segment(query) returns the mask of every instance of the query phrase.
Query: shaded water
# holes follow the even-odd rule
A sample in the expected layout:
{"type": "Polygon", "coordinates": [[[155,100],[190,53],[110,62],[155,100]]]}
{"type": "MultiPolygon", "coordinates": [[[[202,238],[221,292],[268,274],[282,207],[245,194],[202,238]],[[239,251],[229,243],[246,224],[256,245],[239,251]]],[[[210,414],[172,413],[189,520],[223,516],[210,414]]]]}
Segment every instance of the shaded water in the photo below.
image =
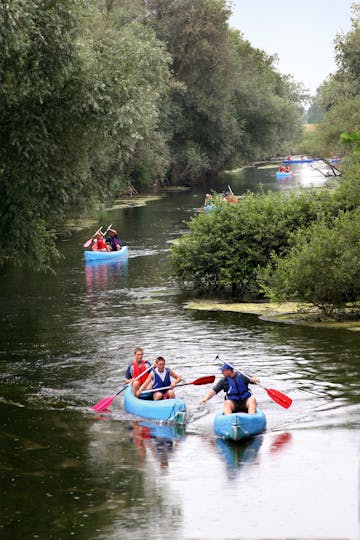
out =
{"type": "MultiPolygon", "coordinates": [[[[188,219],[203,202],[203,192],[171,193],[143,207],[108,211],[107,219],[117,228],[130,250],[129,262],[89,266],[84,264],[81,245],[93,231],[84,231],[59,244],[65,257],[52,277],[26,271],[2,270],[0,347],[1,377],[0,411],[1,423],[1,503],[0,538],[162,539],[171,536],[177,539],[241,539],[279,538],[334,539],[359,537],[359,457],[360,387],[359,334],[345,330],[325,330],[268,323],[250,315],[185,311],[181,296],[169,272],[169,242],[185,230],[184,219],[188,219]],[[222,396],[216,396],[203,409],[197,404],[209,387],[183,386],[176,394],[186,400],[190,418],[185,430],[140,421],[124,413],[121,394],[114,402],[111,415],[95,415],[91,405],[122,387],[124,372],[137,345],[144,347],[146,359],[162,354],[172,368],[189,381],[208,374],[216,374],[215,355],[232,361],[244,371],[259,376],[264,387],[280,389],[295,401],[289,410],[281,409],[259,386],[253,390],[268,419],[267,432],[244,444],[232,444],[215,438],[212,427],[213,416],[222,406],[222,396]]],[[[215,190],[230,183],[236,194],[261,181],[266,189],[290,189],[295,185],[322,185],[324,178],[300,165],[297,176],[282,183],[274,181],[275,170],[250,170],[221,178],[215,190]]]]}

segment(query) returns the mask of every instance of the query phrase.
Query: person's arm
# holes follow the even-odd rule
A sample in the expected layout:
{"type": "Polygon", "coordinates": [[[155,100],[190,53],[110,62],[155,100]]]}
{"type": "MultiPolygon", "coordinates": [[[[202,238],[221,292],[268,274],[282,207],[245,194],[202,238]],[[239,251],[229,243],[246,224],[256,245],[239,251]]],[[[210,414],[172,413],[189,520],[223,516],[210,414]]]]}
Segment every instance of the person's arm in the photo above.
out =
{"type": "Polygon", "coordinates": [[[133,377],[132,376],[131,367],[133,366],[129,365],[127,369],[125,375],[125,381],[126,383],[130,383],[131,382],[133,377]]]}
{"type": "Polygon", "coordinates": [[[225,378],[221,378],[217,383],[200,402],[200,404],[203,404],[210,399],[215,395],[221,391],[221,390],[225,390],[225,384],[227,384],[227,382],[225,378]]]}
{"type": "Polygon", "coordinates": [[[172,388],[176,386],[175,385],[182,381],[182,377],[181,376],[176,374],[173,370],[170,369],[170,376],[174,378],[175,380],[171,382],[171,386],[172,388]]]}
{"type": "Polygon", "coordinates": [[[212,398],[212,397],[216,395],[216,391],[215,393],[214,389],[211,389],[206,396],[205,396],[201,399],[199,403],[201,404],[205,404],[205,402],[212,398]]]}
{"type": "Polygon", "coordinates": [[[150,383],[154,376],[152,371],[151,371],[148,376],[146,380],[144,382],[139,388],[139,393],[141,393],[147,386],[150,383]]]}

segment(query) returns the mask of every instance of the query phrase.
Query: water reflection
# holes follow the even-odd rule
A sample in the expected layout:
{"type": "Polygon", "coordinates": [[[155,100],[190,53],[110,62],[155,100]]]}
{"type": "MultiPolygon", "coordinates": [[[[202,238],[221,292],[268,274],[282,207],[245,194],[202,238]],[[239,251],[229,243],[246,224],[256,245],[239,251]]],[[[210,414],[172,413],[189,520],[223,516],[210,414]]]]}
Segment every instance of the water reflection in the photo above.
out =
{"type": "Polygon", "coordinates": [[[263,435],[252,437],[252,438],[246,441],[238,442],[225,440],[220,438],[216,438],[216,444],[222,458],[225,460],[227,470],[232,477],[234,472],[238,472],[240,468],[255,461],[257,457],[260,448],[263,443],[263,435]]]}
{"type": "Polygon", "coordinates": [[[155,422],[143,421],[135,421],[129,428],[128,433],[130,441],[134,444],[138,457],[140,461],[145,461],[148,453],[152,454],[159,463],[161,468],[167,468],[169,464],[169,459],[176,447],[179,440],[185,439],[185,426],[166,424],[156,424],[155,422]]]}
{"type": "Polygon", "coordinates": [[[276,436],[273,440],[270,447],[270,453],[278,453],[281,451],[291,442],[292,438],[292,433],[288,432],[283,432],[276,436]]]}
{"type": "Polygon", "coordinates": [[[127,279],[128,275],[128,260],[119,261],[121,260],[113,262],[87,262],[85,265],[85,277],[86,291],[88,295],[91,295],[99,290],[115,288],[121,284],[124,285],[123,281],[127,279]]]}

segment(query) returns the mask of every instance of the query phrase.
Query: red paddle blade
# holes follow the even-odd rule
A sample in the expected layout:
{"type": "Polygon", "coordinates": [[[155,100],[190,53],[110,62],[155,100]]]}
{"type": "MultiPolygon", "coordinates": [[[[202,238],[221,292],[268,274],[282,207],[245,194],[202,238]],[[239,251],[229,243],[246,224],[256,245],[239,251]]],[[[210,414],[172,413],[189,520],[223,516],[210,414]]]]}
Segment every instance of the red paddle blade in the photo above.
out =
{"type": "Polygon", "coordinates": [[[92,241],[92,238],[91,238],[83,244],[84,249],[85,248],[89,247],[92,241]]]}
{"type": "Polygon", "coordinates": [[[215,379],[215,376],[213,375],[209,376],[205,376],[197,379],[188,384],[200,385],[213,383],[215,379]]]}
{"type": "Polygon", "coordinates": [[[97,411],[98,412],[102,412],[106,410],[112,403],[115,397],[116,397],[116,393],[115,395],[108,397],[106,397],[99,402],[93,406],[93,410],[97,411]]]}
{"type": "Polygon", "coordinates": [[[284,408],[288,409],[292,403],[292,399],[277,390],[273,389],[269,389],[265,388],[266,391],[270,398],[284,408]]]}

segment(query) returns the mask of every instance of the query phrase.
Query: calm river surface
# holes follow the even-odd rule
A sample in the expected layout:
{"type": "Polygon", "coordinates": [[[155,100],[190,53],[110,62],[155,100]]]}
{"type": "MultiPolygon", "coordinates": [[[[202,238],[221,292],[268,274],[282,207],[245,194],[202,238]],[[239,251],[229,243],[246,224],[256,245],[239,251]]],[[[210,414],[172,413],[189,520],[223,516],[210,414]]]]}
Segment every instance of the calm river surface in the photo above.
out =
{"type": "MultiPolygon", "coordinates": [[[[1,496],[0,539],[16,539],[178,539],[359,539],[359,514],[360,334],[346,330],[323,330],[264,322],[251,315],[188,311],[183,308],[182,297],[168,270],[169,243],[186,229],[184,223],[203,202],[204,190],[170,194],[139,208],[109,210],[104,226],[111,222],[130,249],[129,262],[85,267],[82,244],[94,231],[86,230],[59,244],[64,257],[55,276],[2,268],[0,345],[1,379],[0,408],[1,496]],[[121,394],[113,403],[111,415],[96,415],[91,406],[122,387],[126,365],[132,360],[135,346],[143,346],[147,360],[163,354],[171,367],[188,381],[210,374],[218,375],[215,355],[231,361],[244,371],[259,376],[264,387],[279,389],[295,401],[288,411],[276,405],[262,388],[254,387],[254,392],[269,424],[265,433],[244,444],[231,444],[215,438],[212,427],[213,415],[222,408],[222,395],[215,396],[203,409],[197,404],[209,387],[189,385],[178,389],[177,396],[186,399],[190,418],[185,430],[142,423],[124,412],[121,394]]],[[[252,182],[264,184],[265,189],[290,189],[295,185],[323,185],[323,177],[301,164],[292,180],[275,182],[275,169],[250,170],[221,179],[222,188],[230,183],[234,191],[241,194],[252,182]]]]}

